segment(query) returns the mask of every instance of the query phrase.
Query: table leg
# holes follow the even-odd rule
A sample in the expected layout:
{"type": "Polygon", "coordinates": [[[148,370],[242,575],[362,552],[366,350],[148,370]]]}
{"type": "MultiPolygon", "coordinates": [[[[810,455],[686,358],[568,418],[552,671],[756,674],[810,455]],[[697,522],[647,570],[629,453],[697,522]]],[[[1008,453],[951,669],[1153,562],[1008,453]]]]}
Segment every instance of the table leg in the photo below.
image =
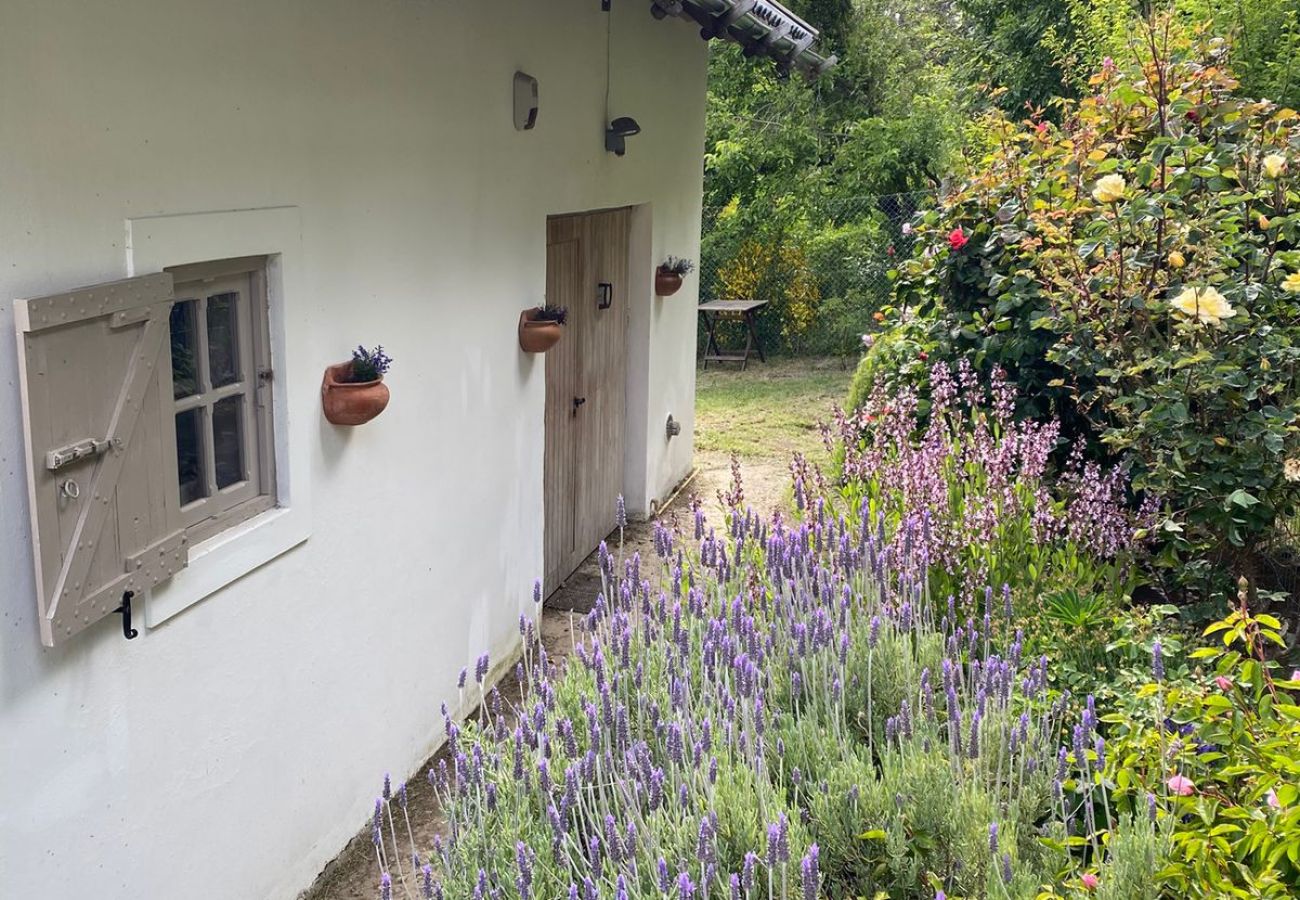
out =
{"type": "Polygon", "coordinates": [[[701,313],[706,329],[707,335],[706,350],[703,361],[703,369],[707,371],[707,366],[710,356],[721,355],[717,344],[715,331],[716,323],[716,318],[707,312],[701,313]]]}
{"type": "MultiPolygon", "coordinates": [[[[746,331],[746,342],[740,369],[744,373],[753,348],[753,330],[747,326],[746,331]]],[[[749,317],[748,313],[744,314],[747,321],[749,317]]]]}
{"type": "Polygon", "coordinates": [[[752,342],[760,360],[765,364],[766,361],[757,330],[756,318],[753,310],[748,310],[745,315],[749,332],[752,342]]]}

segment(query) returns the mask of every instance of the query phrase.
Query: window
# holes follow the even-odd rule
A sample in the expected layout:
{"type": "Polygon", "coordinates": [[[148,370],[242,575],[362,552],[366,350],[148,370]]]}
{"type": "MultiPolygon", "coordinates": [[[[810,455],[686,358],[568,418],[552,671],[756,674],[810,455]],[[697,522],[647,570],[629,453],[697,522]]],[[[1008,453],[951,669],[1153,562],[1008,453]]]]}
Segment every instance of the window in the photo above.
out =
{"type": "Polygon", "coordinates": [[[175,301],[170,311],[169,322],[177,477],[181,519],[191,544],[274,507],[274,487],[269,350],[265,258],[253,257],[171,268],[175,301]]]}

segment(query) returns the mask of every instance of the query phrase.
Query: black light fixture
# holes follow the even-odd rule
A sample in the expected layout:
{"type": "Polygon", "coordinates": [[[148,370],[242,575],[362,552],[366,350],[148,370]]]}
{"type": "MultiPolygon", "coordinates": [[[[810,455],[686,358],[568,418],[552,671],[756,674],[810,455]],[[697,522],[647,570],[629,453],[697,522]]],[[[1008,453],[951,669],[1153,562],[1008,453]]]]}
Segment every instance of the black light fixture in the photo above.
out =
{"type": "Polygon", "coordinates": [[[620,157],[625,155],[626,149],[625,138],[640,133],[641,129],[636,120],[630,117],[618,117],[611,122],[605,133],[605,149],[620,157]]]}

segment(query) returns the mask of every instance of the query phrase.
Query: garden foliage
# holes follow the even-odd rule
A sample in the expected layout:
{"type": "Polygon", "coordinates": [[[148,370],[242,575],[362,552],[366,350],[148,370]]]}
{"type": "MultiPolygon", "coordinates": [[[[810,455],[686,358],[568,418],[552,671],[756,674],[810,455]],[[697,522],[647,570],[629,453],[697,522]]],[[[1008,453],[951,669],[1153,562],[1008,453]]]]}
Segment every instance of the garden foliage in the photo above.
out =
{"type": "Polygon", "coordinates": [[[1085,556],[1107,573],[1133,546],[1132,528],[1105,475],[1045,493],[1011,483],[1038,470],[1043,438],[1010,424],[1005,385],[993,399],[969,379],[944,426],[917,445],[901,423],[867,446],[861,434],[847,433],[859,453],[890,460],[940,515],[902,501],[909,494],[853,468],[838,487],[799,457],[791,464],[798,518],[763,521],[739,505],[744,492],[734,485],[722,521],[712,526],[698,504],[687,530],[658,526],[654,560],[620,559],[601,547],[602,590],[568,666],[559,671],[541,650],[529,650],[516,673],[526,691],[513,720],[484,689],[485,657],[475,670],[482,702],[478,716],[458,723],[447,717],[448,757],[430,772],[451,826],[427,859],[402,839],[402,791],[379,798],[372,832],[381,866],[414,896],[486,897],[895,897],[899,898],[1083,896],[1094,878],[1115,898],[1147,898],[1165,838],[1146,818],[1096,813],[1102,787],[1075,790],[1101,768],[1099,723],[1089,703],[1077,721],[1087,747],[1073,752],[1061,742],[1077,723],[1070,696],[1052,688],[1057,675],[1047,657],[1038,654],[1013,595],[1026,585],[1019,576],[1006,592],[983,581],[1003,573],[999,551],[1055,569],[1085,556]],[[1086,535],[1070,523],[1092,511],[1114,524],[1086,535]],[[960,588],[960,594],[935,595],[938,583],[960,588]],[[1025,542],[1055,548],[1038,557],[1025,542]],[[1002,531],[991,515],[1019,522],[1002,531]]]}
{"type": "Polygon", "coordinates": [[[1292,110],[1241,96],[1223,64],[1221,42],[1180,38],[1167,18],[1149,25],[1144,63],[1128,67],[1107,62],[1091,81],[1092,96],[1064,105],[1061,125],[1033,117],[1023,122],[994,118],[997,148],[917,226],[917,251],[897,276],[894,316],[921,318],[931,347],[946,357],[965,357],[984,370],[1002,366],[1028,398],[1019,414],[1060,419],[1065,436],[1084,440],[1093,459],[1122,459],[1132,466],[1134,489],[1160,498],[1171,512],[1160,526],[1173,556],[1205,551],[1251,572],[1254,548],[1266,530],[1295,510],[1300,469],[1300,389],[1300,305],[1300,117],[1292,110]]]}

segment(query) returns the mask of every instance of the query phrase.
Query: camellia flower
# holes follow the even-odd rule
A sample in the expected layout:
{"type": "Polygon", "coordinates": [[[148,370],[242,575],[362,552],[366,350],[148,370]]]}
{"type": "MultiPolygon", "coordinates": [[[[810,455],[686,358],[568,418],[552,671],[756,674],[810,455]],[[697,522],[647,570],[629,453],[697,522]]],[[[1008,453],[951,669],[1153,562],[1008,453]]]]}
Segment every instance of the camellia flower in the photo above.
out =
{"type": "Polygon", "coordinates": [[[1099,877],[1094,873],[1089,872],[1083,874],[1081,877],[1081,881],[1084,888],[1089,891],[1093,891],[1096,890],[1099,884],[1099,877]]]}
{"type": "Polygon", "coordinates": [[[1219,689],[1226,692],[1232,690],[1232,682],[1224,676],[1220,675],[1215,678],[1215,682],[1219,689]]]}
{"type": "Polygon", "coordinates": [[[1179,796],[1191,796],[1195,791],[1195,785],[1191,780],[1182,775],[1176,774],[1167,779],[1166,785],[1170,791],[1179,796]]]}
{"type": "Polygon", "coordinates": [[[1263,162],[1263,170],[1265,175],[1270,178],[1275,179],[1279,178],[1287,168],[1287,160],[1281,153],[1273,153],[1264,157],[1263,162]]]}
{"type": "Polygon", "coordinates": [[[1292,273],[1285,278],[1282,283],[1282,287],[1283,291],[1290,293],[1300,294],[1300,272],[1292,273]]]}
{"type": "Polygon", "coordinates": [[[1185,256],[1180,252],[1176,250],[1169,253],[1168,258],[1168,262],[1171,268],[1176,269],[1182,269],[1185,265],[1185,256]]]}
{"type": "Polygon", "coordinates": [[[962,228],[959,226],[948,235],[948,241],[951,248],[955,251],[961,250],[969,241],[962,228]]]}
{"type": "Polygon", "coordinates": [[[1202,323],[1218,325],[1224,320],[1236,316],[1236,311],[1214,287],[1197,288],[1188,286],[1184,288],[1171,302],[1172,306],[1181,313],[1202,323]]]}
{"type": "Polygon", "coordinates": [[[1124,178],[1117,174],[1110,174],[1099,179],[1093,189],[1092,195],[1095,200],[1102,203],[1115,203],[1123,199],[1127,187],[1124,178]]]}

